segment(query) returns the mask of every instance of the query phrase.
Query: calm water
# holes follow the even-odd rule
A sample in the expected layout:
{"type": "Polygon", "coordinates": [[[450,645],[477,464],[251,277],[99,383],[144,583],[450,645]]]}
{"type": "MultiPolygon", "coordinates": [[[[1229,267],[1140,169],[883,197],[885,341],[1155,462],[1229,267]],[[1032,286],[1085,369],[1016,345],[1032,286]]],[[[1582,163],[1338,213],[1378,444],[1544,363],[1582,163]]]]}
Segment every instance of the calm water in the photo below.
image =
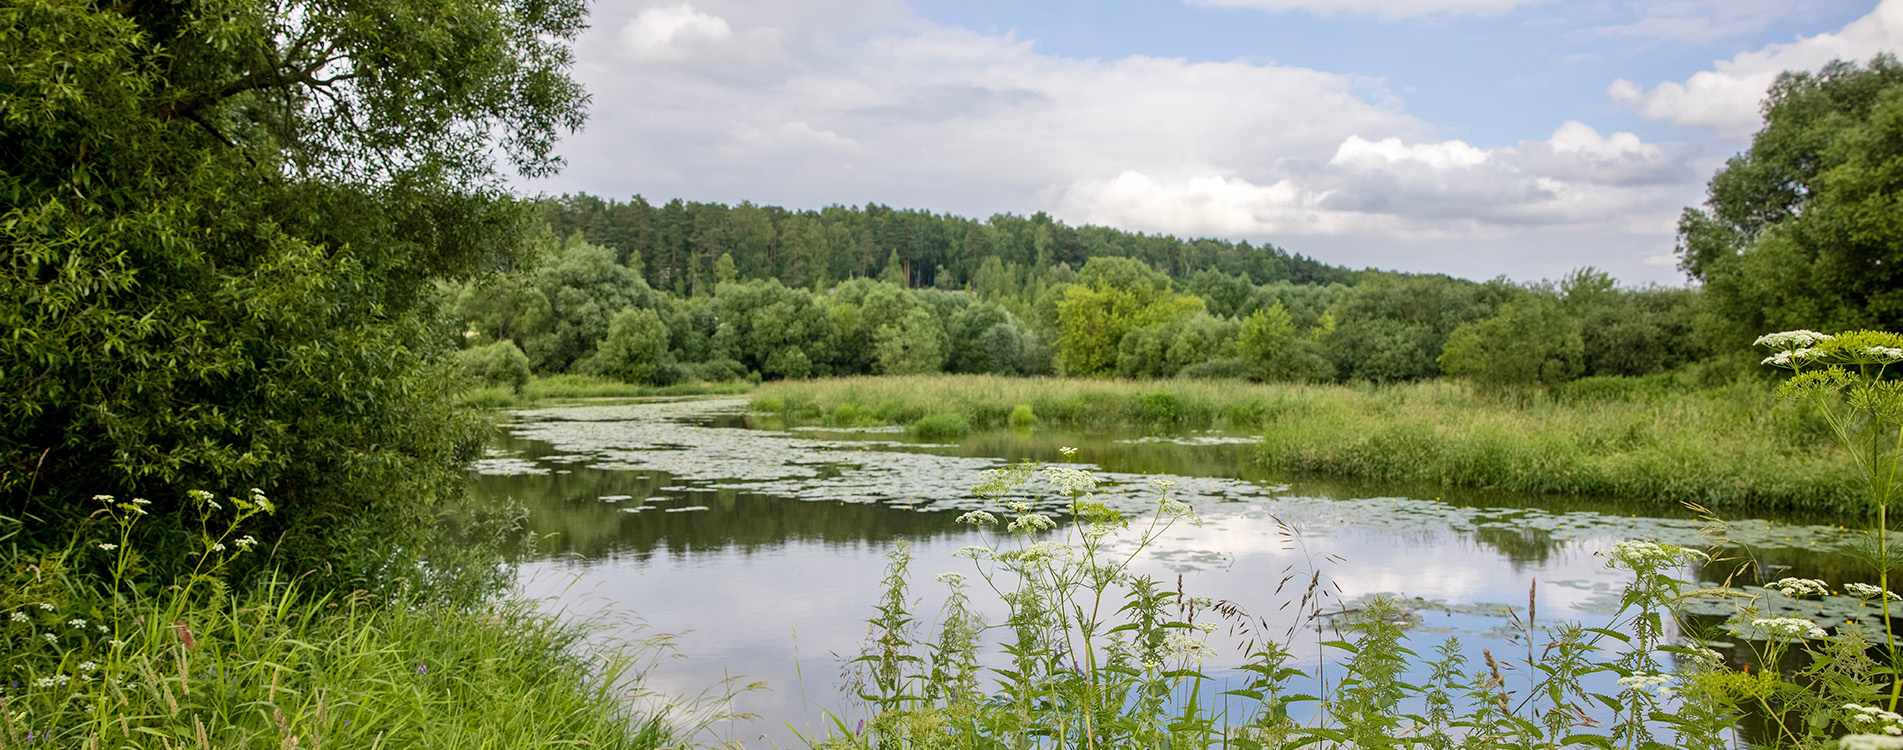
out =
{"type": "MultiPolygon", "coordinates": [[[[1250,435],[1071,432],[1049,429],[978,434],[956,444],[924,443],[890,431],[824,431],[796,428],[746,414],[744,400],[707,400],[658,404],[590,405],[521,411],[509,415],[472,478],[476,493],[525,503],[536,540],[520,550],[522,590],[564,611],[624,623],[603,636],[634,639],[671,632],[683,657],[653,671],[647,687],[675,695],[694,695],[730,675],[766,681],[768,689],[741,694],[730,707],[764,717],[724,726],[723,733],[754,746],[798,746],[796,732],[823,731],[826,710],[859,718],[838,688],[843,661],[858,654],[886,556],[901,539],[912,546],[912,589],[921,619],[931,621],[944,591],[933,579],[940,572],[973,573],[973,561],[951,557],[962,546],[988,543],[984,533],[952,522],[966,510],[988,507],[970,493],[983,470],[1023,458],[1060,463],[1059,447],[1076,446],[1074,464],[1104,479],[1105,501],[1133,513],[1155,508],[1154,477],[1173,479],[1172,497],[1191,503],[1204,521],[1200,527],[1178,524],[1136,566],[1195,595],[1236,602],[1295,634],[1293,648],[1311,667],[1330,658],[1315,643],[1331,618],[1299,618],[1276,592],[1286,576],[1319,572],[1330,588],[1329,611],[1355,607],[1357,599],[1384,592],[1419,598],[1410,644],[1423,655],[1452,634],[1471,652],[1525,653],[1526,645],[1509,643],[1510,611],[1525,618],[1530,587],[1536,586],[1539,622],[1605,623],[1626,580],[1595,554],[1624,539],[1639,538],[1702,546],[1699,519],[1635,505],[1519,497],[1436,488],[1341,484],[1278,475],[1251,463],[1250,435]]],[[[1849,533],[1819,519],[1779,518],[1730,520],[1731,537],[1751,546],[1758,570],[1843,581],[1863,580],[1836,550],[1849,533]]],[[[1855,615],[1833,599],[1813,619],[1855,615]]],[[[1026,494],[1023,500],[1056,509],[1056,496],[1026,494]]],[[[1687,570],[1687,577],[1721,578],[1720,571],[1687,570]]]]}

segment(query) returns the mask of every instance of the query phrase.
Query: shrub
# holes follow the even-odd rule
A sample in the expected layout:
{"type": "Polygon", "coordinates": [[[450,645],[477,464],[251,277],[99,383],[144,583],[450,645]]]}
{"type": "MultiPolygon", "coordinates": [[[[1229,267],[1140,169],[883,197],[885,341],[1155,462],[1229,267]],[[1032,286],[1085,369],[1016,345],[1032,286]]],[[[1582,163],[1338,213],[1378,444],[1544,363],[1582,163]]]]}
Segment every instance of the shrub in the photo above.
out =
{"type": "Polygon", "coordinates": [[[969,423],[962,414],[947,412],[938,412],[922,417],[912,424],[909,431],[919,437],[929,439],[957,438],[966,435],[970,430],[969,423]]]}
{"type": "Polygon", "coordinates": [[[1018,429],[1028,428],[1036,424],[1037,418],[1031,406],[1027,404],[1018,404],[1011,410],[1008,420],[1009,425],[1013,428],[1018,429]]]}
{"type": "Polygon", "coordinates": [[[748,371],[737,361],[725,358],[717,358],[687,366],[693,378],[708,382],[723,382],[745,379],[748,371]]]}
{"type": "Polygon", "coordinates": [[[506,388],[518,394],[529,381],[530,373],[528,358],[512,340],[505,340],[457,352],[456,359],[466,374],[484,386],[506,388]]]}

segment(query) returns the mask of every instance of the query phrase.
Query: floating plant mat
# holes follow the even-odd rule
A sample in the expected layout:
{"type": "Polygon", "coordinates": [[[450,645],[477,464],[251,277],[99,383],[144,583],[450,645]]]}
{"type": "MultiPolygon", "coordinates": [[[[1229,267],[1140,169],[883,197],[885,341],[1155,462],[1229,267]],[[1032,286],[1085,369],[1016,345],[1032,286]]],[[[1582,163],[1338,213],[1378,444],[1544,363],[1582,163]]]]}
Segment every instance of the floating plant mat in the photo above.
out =
{"type": "MultiPolygon", "coordinates": [[[[725,489],[812,501],[889,504],[937,511],[997,510],[997,505],[972,495],[983,471],[1007,465],[1002,459],[934,454],[935,445],[872,439],[818,439],[793,431],[697,426],[715,417],[744,412],[748,402],[739,398],[661,403],[571,406],[517,411],[505,429],[517,437],[549,444],[554,453],[531,461],[517,455],[491,454],[471,467],[481,474],[534,474],[575,465],[604,470],[665,472],[687,489],[725,489]]],[[[1410,531],[1446,530],[1544,536],[1543,543],[1590,539],[1646,539],[1688,546],[1705,546],[1708,522],[1583,511],[1554,512],[1536,508],[1459,507],[1435,500],[1375,497],[1342,500],[1289,496],[1286,486],[1222,477],[1166,476],[1174,483],[1169,496],[1193,504],[1206,516],[1240,515],[1245,518],[1278,521],[1306,534],[1325,534],[1331,528],[1347,527],[1410,531]]],[[[1724,535],[1737,543],[1760,549],[1837,551],[1854,532],[1837,527],[1740,519],[1727,522],[1724,535]]],[[[1081,462],[1075,467],[1091,470],[1102,484],[1095,499],[1129,514],[1152,511],[1162,492],[1150,483],[1160,476],[1107,471],[1081,462]]],[[[1015,498],[1045,512],[1062,512],[1066,501],[1035,479],[1015,498]]]]}

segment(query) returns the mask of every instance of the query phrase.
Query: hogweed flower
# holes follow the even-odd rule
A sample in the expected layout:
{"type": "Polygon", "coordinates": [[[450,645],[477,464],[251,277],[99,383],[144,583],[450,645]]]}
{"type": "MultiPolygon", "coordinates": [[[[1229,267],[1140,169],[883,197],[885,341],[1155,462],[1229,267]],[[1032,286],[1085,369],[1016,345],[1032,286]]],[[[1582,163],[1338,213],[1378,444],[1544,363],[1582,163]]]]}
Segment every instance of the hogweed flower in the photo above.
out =
{"type": "Polygon", "coordinates": [[[1878,586],[1862,583],[1848,583],[1843,587],[1854,596],[1867,600],[1886,598],[1893,601],[1903,601],[1903,596],[1885,590],[1878,586]]]}
{"type": "Polygon", "coordinates": [[[97,664],[91,661],[83,661],[77,665],[77,669],[82,672],[89,672],[97,670],[97,664]]]}
{"type": "Polygon", "coordinates": [[[53,611],[55,608],[55,604],[42,602],[36,605],[41,609],[47,611],[53,611]]]}
{"type": "Polygon", "coordinates": [[[1155,478],[1151,480],[1151,484],[1156,488],[1166,490],[1172,488],[1175,483],[1173,480],[1162,478],[1155,478]]]}
{"type": "Polygon", "coordinates": [[[974,510],[961,515],[955,522],[960,523],[982,526],[983,525],[994,525],[998,523],[998,519],[993,514],[980,510],[974,510]]]}
{"type": "Polygon", "coordinates": [[[1045,514],[1039,513],[1028,513],[1018,517],[1007,525],[1007,532],[1015,532],[1021,530],[1029,530],[1034,531],[1052,529],[1056,527],[1055,521],[1045,514]]]}
{"type": "Polygon", "coordinates": [[[1828,637],[1828,633],[1809,620],[1801,618],[1759,618],[1752,621],[1752,627],[1762,629],[1774,637],[1794,639],[1820,639],[1828,637]]]}
{"type": "Polygon", "coordinates": [[[51,632],[42,633],[42,637],[47,643],[52,644],[57,642],[57,635],[51,632]]]}
{"type": "Polygon", "coordinates": [[[1633,570],[1652,569],[1683,564],[1702,559],[1709,559],[1708,555],[1700,551],[1669,544],[1646,541],[1621,541],[1605,553],[1608,557],[1608,568],[1625,568],[1633,570]]]}
{"type": "Polygon", "coordinates": [[[1059,452],[1067,458],[1075,455],[1077,449],[1069,446],[1064,446],[1059,448],[1059,452]]]}
{"type": "Polygon", "coordinates": [[[1640,672],[1617,680],[1618,685],[1638,691],[1651,691],[1661,698],[1669,697],[1672,692],[1671,682],[1673,676],[1665,674],[1651,674],[1640,672]]]}
{"type": "Polygon", "coordinates": [[[1853,703],[1844,705],[1845,723],[1860,728],[1867,727],[1892,736],[1903,736],[1903,715],[1880,709],[1874,706],[1865,706],[1853,703]]]}
{"type": "Polygon", "coordinates": [[[937,575],[935,578],[938,582],[945,583],[949,586],[955,587],[962,584],[966,578],[963,575],[955,572],[945,572],[937,575]]]}
{"type": "Polygon", "coordinates": [[[97,545],[99,549],[106,551],[111,551],[116,550],[118,545],[110,543],[101,543],[97,545]]]}
{"type": "Polygon", "coordinates": [[[1762,335],[1754,341],[1754,345],[1767,346],[1777,349],[1787,350],[1808,347],[1832,339],[1832,336],[1813,331],[1803,329],[1762,335]]]}
{"type": "Polygon", "coordinates": [[[1063,467],[1054,466],[1046,468],[1044,472],[1047,480],[1053,487],[1066,494],[1077,495],[1087,492],[1095,488],[1097,481],[1088,471],[1063,467]]]}
{"type": "Polygon", "coordinates": [[[248,549],[257,544],[257,540],[252,535],[247,535],[236,540],[234,543],[242,549],[248,549]]]}
{"type": "Polygon", "coordinates": [[[87,625],[87,621],[79,618],[73,618],[66,623],[73,628],[82,628],[87,625]]]}
{"type": "Polygon", "coordinates": [[[1185,633],[1176,632],[1169,635],[1164,644],[1164,648],[1171,656],[1183,659],[1197,665],[1201,664],[1210,656],[1213,649],[1201,639],[1185,633]]]}
{"type": "Polygon", "coordinates": [[[952,556],[965,558],[976,560],[991,557],[993,553],[991,549],[986,547],[975,545],[966,545],[955,551],[952,556]]]}
{"type": "Polygon", "coordinates": [[[1769,584],[1767,588],[1777,591],[1785,596],[1794,598],[1802,596],[1824,596],[1829,594],[1829,587],[1823,580],[1788,577],[1769,584]]]}
{"type": "Polygon", "coordinates": [[[30,618],[24,613],[19,611],[15,611],[10,614],[11,621],[18,623],[25,623],[30,622],[30,618]]]}

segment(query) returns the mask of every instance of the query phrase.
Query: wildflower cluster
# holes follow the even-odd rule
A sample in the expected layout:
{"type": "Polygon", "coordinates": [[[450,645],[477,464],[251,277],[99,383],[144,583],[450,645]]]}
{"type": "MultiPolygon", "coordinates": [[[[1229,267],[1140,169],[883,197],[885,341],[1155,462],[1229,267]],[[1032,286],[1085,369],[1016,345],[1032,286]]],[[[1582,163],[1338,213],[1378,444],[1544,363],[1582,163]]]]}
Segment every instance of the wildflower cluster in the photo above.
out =
{"type": "Polygon", "coordinates": [[[1824,639],[1829,634],[1810,620],[1801,618],[1759,618],[1752,621],[1752,626],[1775,638],[1792,639],[1824,639]]]}
{"type": "Polygon", "coordinates": [[[1671,683],[1674,678],[1669,674],[1640,672],[1617,679],[1617,685],[1638,691],[1651,691],[1661,698],[1668,698],[1672,693],[1671,683]]]}
{"type": "Polygon", "coordinates": [[[1608,558],[1608,567],[1636,570],[1654,570],[1709,559],[1708,555],[1699,551],[1670,544],[1646,541],[1622,541],[1604,553],[1608,558]]]}
{"type": "Polygon", "coordinates": [[[1848,583],[1843,587],[1852,595],[1865,600],[1888,599],[1894,601],[1903,601],[1903,597],[1877,586],[1861,583],[1848,583]]]}
{"type": "Polygon", "coordinates": [[[1777,591],[1786,596],[1795,598],[1803,596],[1824,596],[1830,593],[1828,585],[1823,580],[1786,577],[1770,584],[1766,588],[1777,591]]]}
{"type": "Polygon", "coordinates": [[[1856,729],[1896,736],[1903,736],[1903,715],[1881,709],[1877,707],[1851,703],[1843,706],[1846,724],[1856,729]]]}

